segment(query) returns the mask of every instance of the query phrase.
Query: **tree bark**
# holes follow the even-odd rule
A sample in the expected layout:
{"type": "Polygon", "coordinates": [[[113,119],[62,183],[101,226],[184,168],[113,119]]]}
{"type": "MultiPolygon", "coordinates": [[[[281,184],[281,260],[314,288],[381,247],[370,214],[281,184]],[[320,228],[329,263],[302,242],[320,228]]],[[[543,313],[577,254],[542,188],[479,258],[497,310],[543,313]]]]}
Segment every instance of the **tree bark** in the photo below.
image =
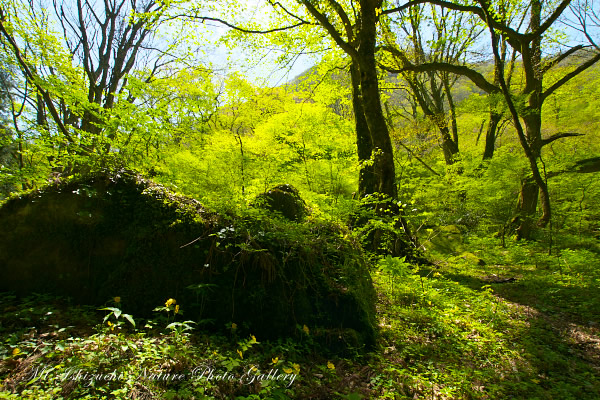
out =
{"type": "Polygon", "coordinates": [[[444,112],[443,101],[441,97],[441,92],[437,91],[437,97],[433,86],[430,95],[423,89],[415,79],[407,74],[405,74],[405,78],[411,89],[412,95],[417,101],[424,114],[436,125],[440,133],[442,144],[442,148],[446,165],[452,165],[456,160],[456,156],[459,152],[458,143],[458,133],[450,135],[450,129],[448,126],[444,112]],[[428,95],[428,99],[424,98],[428,95]]]}
{"type": "MultiPolygon", "coordinates": [[[[522,119],[525,126],[526,143],[524,147],[531,167],[533,179],[538,188],[540,201],[542,209],[542,215],[536,224],[543,228],[550,222],[551,216],[549,193],[547,185],[541,174],[537,163],[540,158],[543,144],[541,132],[542,124],[542,111],[543,99],[542,95],[543,87],[542,79],[543,75],[541,60],[541,37],[536,37],[529,43],[522,43],[521,51],[525,76],[525,85],[523,93],[527,99],[526,111],[522,114],[522,119]]],[[[538,196],[533,196],[527,178],[522,183],[521,192],[524,196],[523,201],[519,203],[518,212],[521,217],[521,223],[526,225],[519,226],[518,231],[523,238],[528,238],[530,229],[526,226],[528,220],[534,216],[537,208],[527,202],[534,199],[536,207],[538,196]]],[[[540,0],[534,0],[531,5],[530,29],[534,31],[541,26],[541,12],[542,8],[540,0]]]]}
{"type": "Polygon", "coordinates": [[[360,166],[359,174],[358,193],[359,198],[363,198],[365,195],[375,193],[376,184],[373,165],[370,162],[372,155],[372,150],[373,146],[370,132],[364,112],[360,87],[361,83],[360,70],[356,62],[352,62],[350,69],[352,92],[352,100],[354,113],[357,142],[357,147],[358,159],[360,166]]]}
{"type": "Polygon", "coordinates": [[[492,159],[494,154],[497,135],[498,126],[502,118],[502,114],[491,110],[490,113],[490,120],[487,127],[485,143],[485,147],[483,156],[483,160],[487,160],[492,159]]]}
{"type": "Polygon", "coordinates": [[[512,221],[517,225],[515,230],[518,240],[530,238],[533,226],[534,226],[533,217],[537,211],[537,207],[539,190],[538,185],[532,177],[526,177],[521,182],[521,187],[519,197],[518,206],[519,214],[512,221]]]}
{"type": "Polygon", "coordinates": [[[357,50],[358,62],[360,69],[362,97],[365,117],[370,131],[373,148],[373,166],[376,179],[376,189],[378,193],[395,199],[397,195],[397,189],[395,181],[395,169],[391,139],[381,104],[375,56],[375,52],[377,29],[376,30],[377,21],[376,10],[378,1],[371,0],[361,0],[362,26],[357,35],[360,43],[357,50]]]}

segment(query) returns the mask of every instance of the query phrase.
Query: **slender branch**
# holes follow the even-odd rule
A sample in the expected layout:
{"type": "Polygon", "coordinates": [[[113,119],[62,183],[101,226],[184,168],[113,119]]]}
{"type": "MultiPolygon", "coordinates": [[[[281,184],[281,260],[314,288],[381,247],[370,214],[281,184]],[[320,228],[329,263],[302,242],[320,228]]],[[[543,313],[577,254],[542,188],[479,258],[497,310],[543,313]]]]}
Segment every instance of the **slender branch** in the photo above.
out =
{"type": "Polygon", "coordinates": [[[597,62],[600,61],[600,51],[596,55],[584,63],[580,65],[574,70],[564,76],[545,91],[541,95],[542,102],[555,91],[571,79],[587,69],[592,66],[597,62]]]}
{"type": "Polygon", "coordinates": [[[441,176],[438,172],[433,169],[424,161],[400,140],[398,140],[398,143],[406,150],[418,161],[436,176],[441,176]]]}
{"type": "Polygon", "coordinates": [[[524,35],[527,41],[533,40],[542,36],[561,15],[564,11],[570,4],[572,0],[563,0],[550,16],[536,29],[529,33],[524,35]]]}
{"type": "Polygon", "coordinates": [[[545,65],[542,69],[543,74],[544,73],[551,69],[553,67],[558,64],[565,59],[576,52],[586,47],[591,47],[589,46],[578,45],[578,46],[573,47],[566,51],[567,52],[562,53],[557,56],[552,60],[545,65]]]}
{"type": "MultiPolygon", "coordinates": [[[[449,1],[441,0],[412,0],[398,7],[382,11],[382,14],[390,14],[403,11],[416,5],[427,3],[435,5],[456,11],[467,12],[477,15],[481,20],[487,23],[486,13],[482,7],[462,5],[463,4],[457,4],[449,1]]],[[[493,28],[503,33],[513,39],[522,40],[523,35],[506,25],[492,18],[491,18],[489,22],[493,28]]]]}
{"type": "MultiPolygon", "coordinates": [[[[402,68],[394,68],[383,65],[380,64],[380,67],[388,72],[395,73],[400,73],[408,71],[417,72],[443,71],[467,77],[478,87],[488,93],[499,93],[501,88],[491,83],[480,73],[466,66],[456,65],[448,63],[438,62],[434,62],[415,65],[411,63],[404,58],[402,68]]],[[[392,47],[386,46],[381,48],[392,53],[397,56],[398,50],[392,47]]]]}
{"type": "Polygon", "coordinates": [[[307,9],[319,23],[330,35],[339,47],[354,59],[357,60],[359,57],[357,50],[342,38],[340,34],[323,13],[322,13],[314,6],[310,0],[299,0],[307,9]]]}
{"type": "Polygon", "coordinates": [[[559,139],[569,137],[575,137],[584,136],[584,134],[577,133],[573,132],[561,132],[563,133],[558,133],[551,136],[547,138],[542,140],[542,146],[544,146],[553,142],[559,139]]]}
{"type": "Polygon", "coordinates": [[[587,173],[600,172],[600,157],[595,157],[577,161],[574,166],[569,170],[573,172],[583,173],[587,173]]]}
{"type": "Polygon", "coordinates": [[[273,2],[272,0],[268,0],[272,7],[275,8],[278,6],[287,14],[293,18],[305,24],[309,25],[313,24],[311,22],[307,21],[293,13],[288,10],[279,2],[273,2]]]}
{"type": "Polygon", "coordinates": [[[248,34],[266,34],[283,31],[296,28],[303,25],[307,25],[308,23],[304,21],[301,21],[295,24],[288,26],[278,28],[274,28],[266,30],[258,30],[248,29],[238,26],[232,24],[226,21],[219,18],[200,16],[185,14],[181,14],[177,17],[184,17],[192,19],[199,20],[203,23],[206,21],[216,22],[226,26],[237,31],[248,34]]]}
{"type": "Polygon", "coordinates": [[[348,16],[345,12],[343,8],[337,1],[333,0],[328,0],[328,1],[340,18],[344,26],[349,42],[353,42],[353,32],[352,25],[348,16]]]}

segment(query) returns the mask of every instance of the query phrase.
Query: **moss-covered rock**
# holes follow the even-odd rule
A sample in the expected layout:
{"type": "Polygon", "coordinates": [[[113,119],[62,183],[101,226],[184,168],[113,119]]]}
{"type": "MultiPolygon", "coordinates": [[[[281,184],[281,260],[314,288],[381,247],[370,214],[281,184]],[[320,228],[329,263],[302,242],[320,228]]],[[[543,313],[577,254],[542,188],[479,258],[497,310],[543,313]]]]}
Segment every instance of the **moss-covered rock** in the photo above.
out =
{"type": "Polygon", "coordinates": [[[462,258],[472,264],[481,266],[485,266],[486,262],[482,259],[473,253],[471,252],[464,252],[459,256],[462,258]]]}
{"type": "Polygon", "coordinates": [[[168,298],[175,298],[188,319],[213,320],[213,327],[221,328],[234,322],[262,339],[304,334],[298,326],[308,325],[312,337],[319,338],[337,348],[372,346],[375,336],[374,291],[366,263],[357,244],[347,239],[344,228],[323,222],[292,223],[270,218],[257,210],[245,216],[226,216],[207,211],[197,201],[175,194],[130,172],[116,173],[100,173],[50,186],[9,200],[0,209],[0,290],[27,294],[33,292],[50,292],[70,297],[80,303],[100,305],[119,295],[124,311],[137,316],[148,316],[168,298]]]}
{"type": "Polygon", "coordinates": [[[282,184],[275,187],[268,191],[257,196],[255,204],[260,206],[268,210],[278,213],[290,221],[301,221],[307,214],[307,210],[305,202],[301,198],[297,189],[288,184],[282,184]]]}
{"type": "Polygon", "coordinates": [[[449,225],[445,226],[442,226],[435,229],[427,229],[428,237],[423,241],[423,245],[429,250],[432,250],[443,254],[458,255],[464,251],[463,240],[463,234],[460,228],[455,225],[449,225]]]}

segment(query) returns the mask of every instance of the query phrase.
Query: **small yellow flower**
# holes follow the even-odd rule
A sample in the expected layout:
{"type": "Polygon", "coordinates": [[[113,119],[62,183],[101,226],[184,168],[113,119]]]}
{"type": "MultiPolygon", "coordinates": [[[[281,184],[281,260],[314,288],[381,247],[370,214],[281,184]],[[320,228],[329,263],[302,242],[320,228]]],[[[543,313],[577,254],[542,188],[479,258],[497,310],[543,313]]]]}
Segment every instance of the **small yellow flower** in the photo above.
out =
{"type": "Polygon", "coordinates": [[[12,355],[15,356],[16,356],[20,354],[21,352],[19,348],[15,348],[14,350],[13,348],[12,355]]]}
{"type": "Polygon", "coordinates": [[[243,355],[242,351],[238,349],[237,352],[241,359],[243,359],[243,355]]]}
{"type": "Polygon", "coordinates": [[[299,373],[300,371],[300,365],[296,363],[293,363],[292,366],[295,372],[295,373],[299,373]]]}
{"type": "Polygon", "coordinates": [[[308,325],[303,325],[303,328],[302,328],[304,332],[308,335],[309,335],[310,331],[308,327],[306,326],[308,325]]]}
{"type": "Polygon", "coordinates": [[[253,365],[251,368],[252,371],[254,372],[258,371],[258,368],[257,367],[253,365]]]}
{"type": "Polygon", "coordinates": [[[329,361],[328,360],[327,367],[328,369],[335,370],[335,365],[329,361]]]}
{"type": "Polygon", "coordinates": [[[111,331],[113,331],[115,326],[115,325],[109,321],[107,321],[107,325],[108,325],[111,331]]]}
{"type": "Polygon", "coordinates": [[[273,364],[277,364],[279,362],[279,358],[277,357],[273,358],[272,357],[272,362],[273,364]]]}
{"type": "Polygon", "coordinates": [[[117,296],[118,297],[114,297],[113,299],[115,303],[120,303],[121,301],[121,297],[117,296]]]}
{"type": "Polygon", "coordinates": [[[172,298],[171,298],[167,300],[165,304],[166,307],[170,307],[171,305],[176,304],[176,300],[172,298]]]}
{"type": "Polygon", "coordinates": [[[294,371],[290,368],[283,368],[283,370],[286,374],[290,374],[294,371]]]}
{"type": "Polygon", "coordinates": [[[255,336],[253,335],[251,335],[251,342],[253,343],[257,343],[257,340],[255,336]]]}
{"type": "Polygon", "coordinates": [[[179,305],[176,305],[175,308],[174,312],[176,315],[179,311],[179,305]]]}
{"type": "Polygon", "coordinates": [[[238,329],[237,328],[237,324],[236,323],[232,323],[231,325],[231,329],[234,330],[238,329]]]}

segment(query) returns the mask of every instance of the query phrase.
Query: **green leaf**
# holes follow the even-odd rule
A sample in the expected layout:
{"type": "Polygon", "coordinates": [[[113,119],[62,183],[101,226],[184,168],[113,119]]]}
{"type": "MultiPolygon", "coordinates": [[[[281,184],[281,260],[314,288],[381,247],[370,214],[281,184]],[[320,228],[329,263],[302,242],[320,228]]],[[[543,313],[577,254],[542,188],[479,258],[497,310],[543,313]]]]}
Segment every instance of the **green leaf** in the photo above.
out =
{"type": "Polygon", "coordinates": [[[130,314],[122,314],[124,318],[128,320],[132,325],[133,326],[135,327],[135,322],[133,318],[130,314]]]}

